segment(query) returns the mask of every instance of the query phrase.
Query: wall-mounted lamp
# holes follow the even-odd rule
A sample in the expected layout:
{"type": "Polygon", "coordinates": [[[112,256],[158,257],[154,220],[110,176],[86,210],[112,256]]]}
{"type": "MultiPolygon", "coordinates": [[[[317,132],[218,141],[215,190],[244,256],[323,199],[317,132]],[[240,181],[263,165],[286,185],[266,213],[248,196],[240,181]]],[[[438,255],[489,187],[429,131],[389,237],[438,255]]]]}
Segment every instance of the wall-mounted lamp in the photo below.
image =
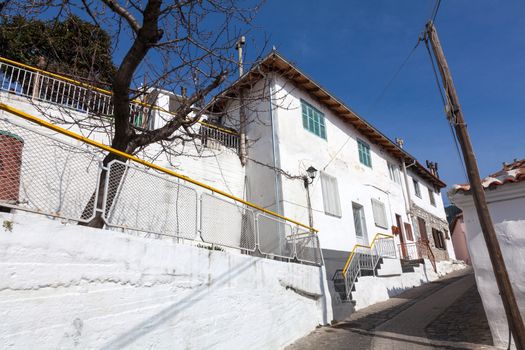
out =
{"type": "Polygon", "coordinates": [[[306,187],[310,184],[312,184],[317,174],[318,170],[312,166],[311,166],[305,171],[307,172],[307,176],[304,177],[305,187],[306,187]]]}

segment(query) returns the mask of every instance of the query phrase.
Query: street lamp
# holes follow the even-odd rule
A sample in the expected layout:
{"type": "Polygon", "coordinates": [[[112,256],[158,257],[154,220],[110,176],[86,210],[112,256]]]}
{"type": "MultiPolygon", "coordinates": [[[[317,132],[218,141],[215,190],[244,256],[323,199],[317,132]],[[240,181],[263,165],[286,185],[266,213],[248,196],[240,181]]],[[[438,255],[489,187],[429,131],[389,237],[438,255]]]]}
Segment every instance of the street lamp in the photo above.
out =
{"type": "Polygon", "coordinates": [[[307,176],[304,177],[305,185],[306,188],[308,185],[313,183],[313,181],[317,174],[317,169],[312,166],[311,166],[305,171],[307,172],[307,176]]]}
{"type": "Polygon", "coordinates": [[[308,214],[309,218],[309,226],[313,228],[313,211],[312,209],[310,196],[309,189],[309,185],[313,183],[313,181],[317,174],[317,169],[312,166],[311,166],[306,170],[307,174],[307,177],[306,174],[303,178],[304,182],[304,186],[306,190],[308,214]]]}

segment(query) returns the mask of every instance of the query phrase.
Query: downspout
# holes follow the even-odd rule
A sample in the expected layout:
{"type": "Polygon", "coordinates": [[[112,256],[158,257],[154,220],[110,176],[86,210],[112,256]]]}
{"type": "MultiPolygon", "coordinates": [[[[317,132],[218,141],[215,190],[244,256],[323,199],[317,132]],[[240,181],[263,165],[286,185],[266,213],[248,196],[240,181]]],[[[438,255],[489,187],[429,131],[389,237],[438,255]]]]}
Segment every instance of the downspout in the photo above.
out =
{"type": "MultiPolygon", "coordinates": [[[[272,143],[273,165],[274,169],[281,169],[280,158],[279,154],[278,141],[278,137],[276,133],[278,126],[276,117],[274,109],[274,79],[273,74],[270,83],[269,90],[270,94],[269,99],[269,105],[270,117],[272,133],[272,143]]],[[[282,200],[282,183],[281,174],[275,170],[275,211],[279,214],[283,215],[282,200]]]]}
{"type": "MultiPolygon", "coordinates": [[[[240,159],[242,166],[246,166],[247,156],[247,151],[246,128],[246,116],[244,102],[244,89],[240,86],[239,98],[240,102],[239,117],[240,122],[239,131],[240,135],[239,152],[240,159]]],[[[243,47],[246,41],[244,36],[241,36],[237,42],[236,47],[238,54],[238,59],[239,79],[243,76],[244,72],[243,61],[243,47]]]]}
{"type": "Polygon", "coordinates": [[[405,204],[407,217],[412,221],[413,221],[412,214],[412,204],[410,191],[407,172],[407,168],[412,166],[415,165],[416,161],[414,159],[413,163],[408,166],[407,167],[404,158],[401,158],[402,168],[404,179],[405,185],[405,189],[404,194],[406,191],[405,204]]]}
{"type": "Polygon", "coordinates": [[[239,113],[239,119],[240,123],[239,128],[240,139],[239,148],[239,155],[242,166],[245,166],[247,161],[247,151],[246,128],[246,116],[244,102],[244,90],[241,88],[239,95],[240,104],[239,113]]]}

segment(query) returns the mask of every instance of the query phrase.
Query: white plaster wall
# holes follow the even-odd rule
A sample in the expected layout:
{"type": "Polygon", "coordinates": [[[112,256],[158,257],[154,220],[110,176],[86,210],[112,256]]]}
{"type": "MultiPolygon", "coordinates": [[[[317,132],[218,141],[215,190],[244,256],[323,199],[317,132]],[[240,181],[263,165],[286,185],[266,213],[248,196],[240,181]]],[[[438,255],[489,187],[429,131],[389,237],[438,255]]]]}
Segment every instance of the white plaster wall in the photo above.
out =
{"type": "Polygon", "coordinates": [[[163,240],[146,239],[118,233],[64,224],[31,214],[0,214],[0,220],[11,229],[0,228],[0,318],[0,348],[27,349],[69,349],[75,347],[86,349],[148,348],[161,349],[279,349],[305,335],[318,325],[331,320],[331,311],[325,308],[331,302],[324,299],[324,278],[321,268],[208,250],[163,240]]]}
{"type": "MultiPolygon", "coordinates": [[[[490,191],[485,191],[488,205],[511,283],[522,317],[525,318],[525,238],[523,234],[525,230],[525,182],[509,183],[490,191]]],[[[508,347],[508,327],[503,305],[500,298],[495,277],[484,238],[482,234],[474,204],[470,195],[457,194],[450,197],[452,201],[463,210],[464,219],[466,230],[467,243],[478,288],[488,320],[495,346],[508,347]]]]}
{"type": "MultiPolygon", "coordinates": [[[[175,144],[173,150],[176,155],[171,156],[163,152],[159,145],[152,144],[136,156],[176,171],[236,196],[244,198],[244,183],[245,173],[236,152],[221,146],[218,150],[202,147],[196,138],[195,143],[175,144]]],[[[48,120],[48,116],[55,116],[69,121],[74,120],[79,121],[89,117],[89,124],[103,125],[111,131],[113,124],[107,119],[101,119],[90,117],[84,113],[80,113],[66,108],[58,108],[52,104],[40,102],[32,102],[26,98],[3,92],[0,95],[0,101],[35,116],[48,120]]],[[[94,130],[90,127],[79,127],[75,124],[58,125],[103,144],[110,144],[108,133],[103,132],[99,129],[94,130]]],[[[25,121],[4,111],[0,111],[0,115],[21,124],[35,128],[34,124],[25,121]]],[[[38,126],[38,130],[59,138],[70,144],[80,144],[70,138],[48,131],[44,128],[38,126]]],[[[159,103],[165,103],[161,95],[159,103]]]]}
{"type": "Polygon", "coordinates": [[[380,269],[377,270],[377,276],[382,276],[401,275],[402,273],[402,269],[401,264],[399,259],[389,258],[383,258],[383,262],[381,264],[380,269]]]}
{"type": "Polygon", "coordinates": [[[355,286],[355,290],[352,294],[352,299],[356,301],[355,309],[358,310],[379,302],[384,301],[399,294],[408,289],[419,286],[425,283],[431,282],[454,271],[460,270],[467,267],[463,262],[451,261],[445,261],[437,262],[437,273],[434,271],[430,261],[426,258],[424,263],[414,268],[414,272],[403,273],[401,274],[381,277],[367,276],[359,277],[355,286]]]}
{"type": "MultiPolygon", "coordinates": [[[[356,243],[352,209],[352,201],[364,206],[369,243],[377,233],[391,234],[391,226],[396,225],[395,214],[401,215],[404,222],[410,222],[407,217],[402,187],[389,178],[387,159],[395,164],[400,164],[386,152],[364,137],[349,124],[342,120],[306,93],[282,79],[276,79],[276,89],[280,105],[278,109],[279,136],[279,146],[282,168],[288,173],[295,176],[305,175],[307,167],[312,166],[337,178],[342,212],[342,217],[336,217],[325,214],[319,175],[310,187],[313,212],[314,226],[320,230],[320,240],[322,248],[350,251],[356,243]],[[302,127],[301,98],[325,114],[327,140],[322,139],[302,127]],[[388,222],[387,228],[382,228],[375,225],[372,212],[371,198],[379,200],[384,203],[388,222]],[[361,138],[371,145],[372,169],[361,164],[358,157],[357,138],[361,138]],[[346,141],[345,146],[339,151],[346,141]]],[[[301,180],[283,178],[283,203],[285,215],[296,218],[304,222],[308,220],[308,213],[306,207],[306,193],[301,180]]]]}

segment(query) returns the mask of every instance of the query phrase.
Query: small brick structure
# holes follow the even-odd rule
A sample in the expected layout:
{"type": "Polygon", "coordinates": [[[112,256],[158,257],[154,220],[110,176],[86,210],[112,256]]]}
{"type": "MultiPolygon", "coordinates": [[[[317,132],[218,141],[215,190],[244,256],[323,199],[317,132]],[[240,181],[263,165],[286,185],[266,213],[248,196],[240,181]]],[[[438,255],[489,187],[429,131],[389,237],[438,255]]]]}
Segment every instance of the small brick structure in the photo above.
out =
{"type": "Polygon", "coordinates": [[[22,158],[22,153],[24,142],[22,138],[7,131],[0,130],[0,207],[2,203],[14,204],[18,202],[19,196],[20,182],[22,158]]]}

